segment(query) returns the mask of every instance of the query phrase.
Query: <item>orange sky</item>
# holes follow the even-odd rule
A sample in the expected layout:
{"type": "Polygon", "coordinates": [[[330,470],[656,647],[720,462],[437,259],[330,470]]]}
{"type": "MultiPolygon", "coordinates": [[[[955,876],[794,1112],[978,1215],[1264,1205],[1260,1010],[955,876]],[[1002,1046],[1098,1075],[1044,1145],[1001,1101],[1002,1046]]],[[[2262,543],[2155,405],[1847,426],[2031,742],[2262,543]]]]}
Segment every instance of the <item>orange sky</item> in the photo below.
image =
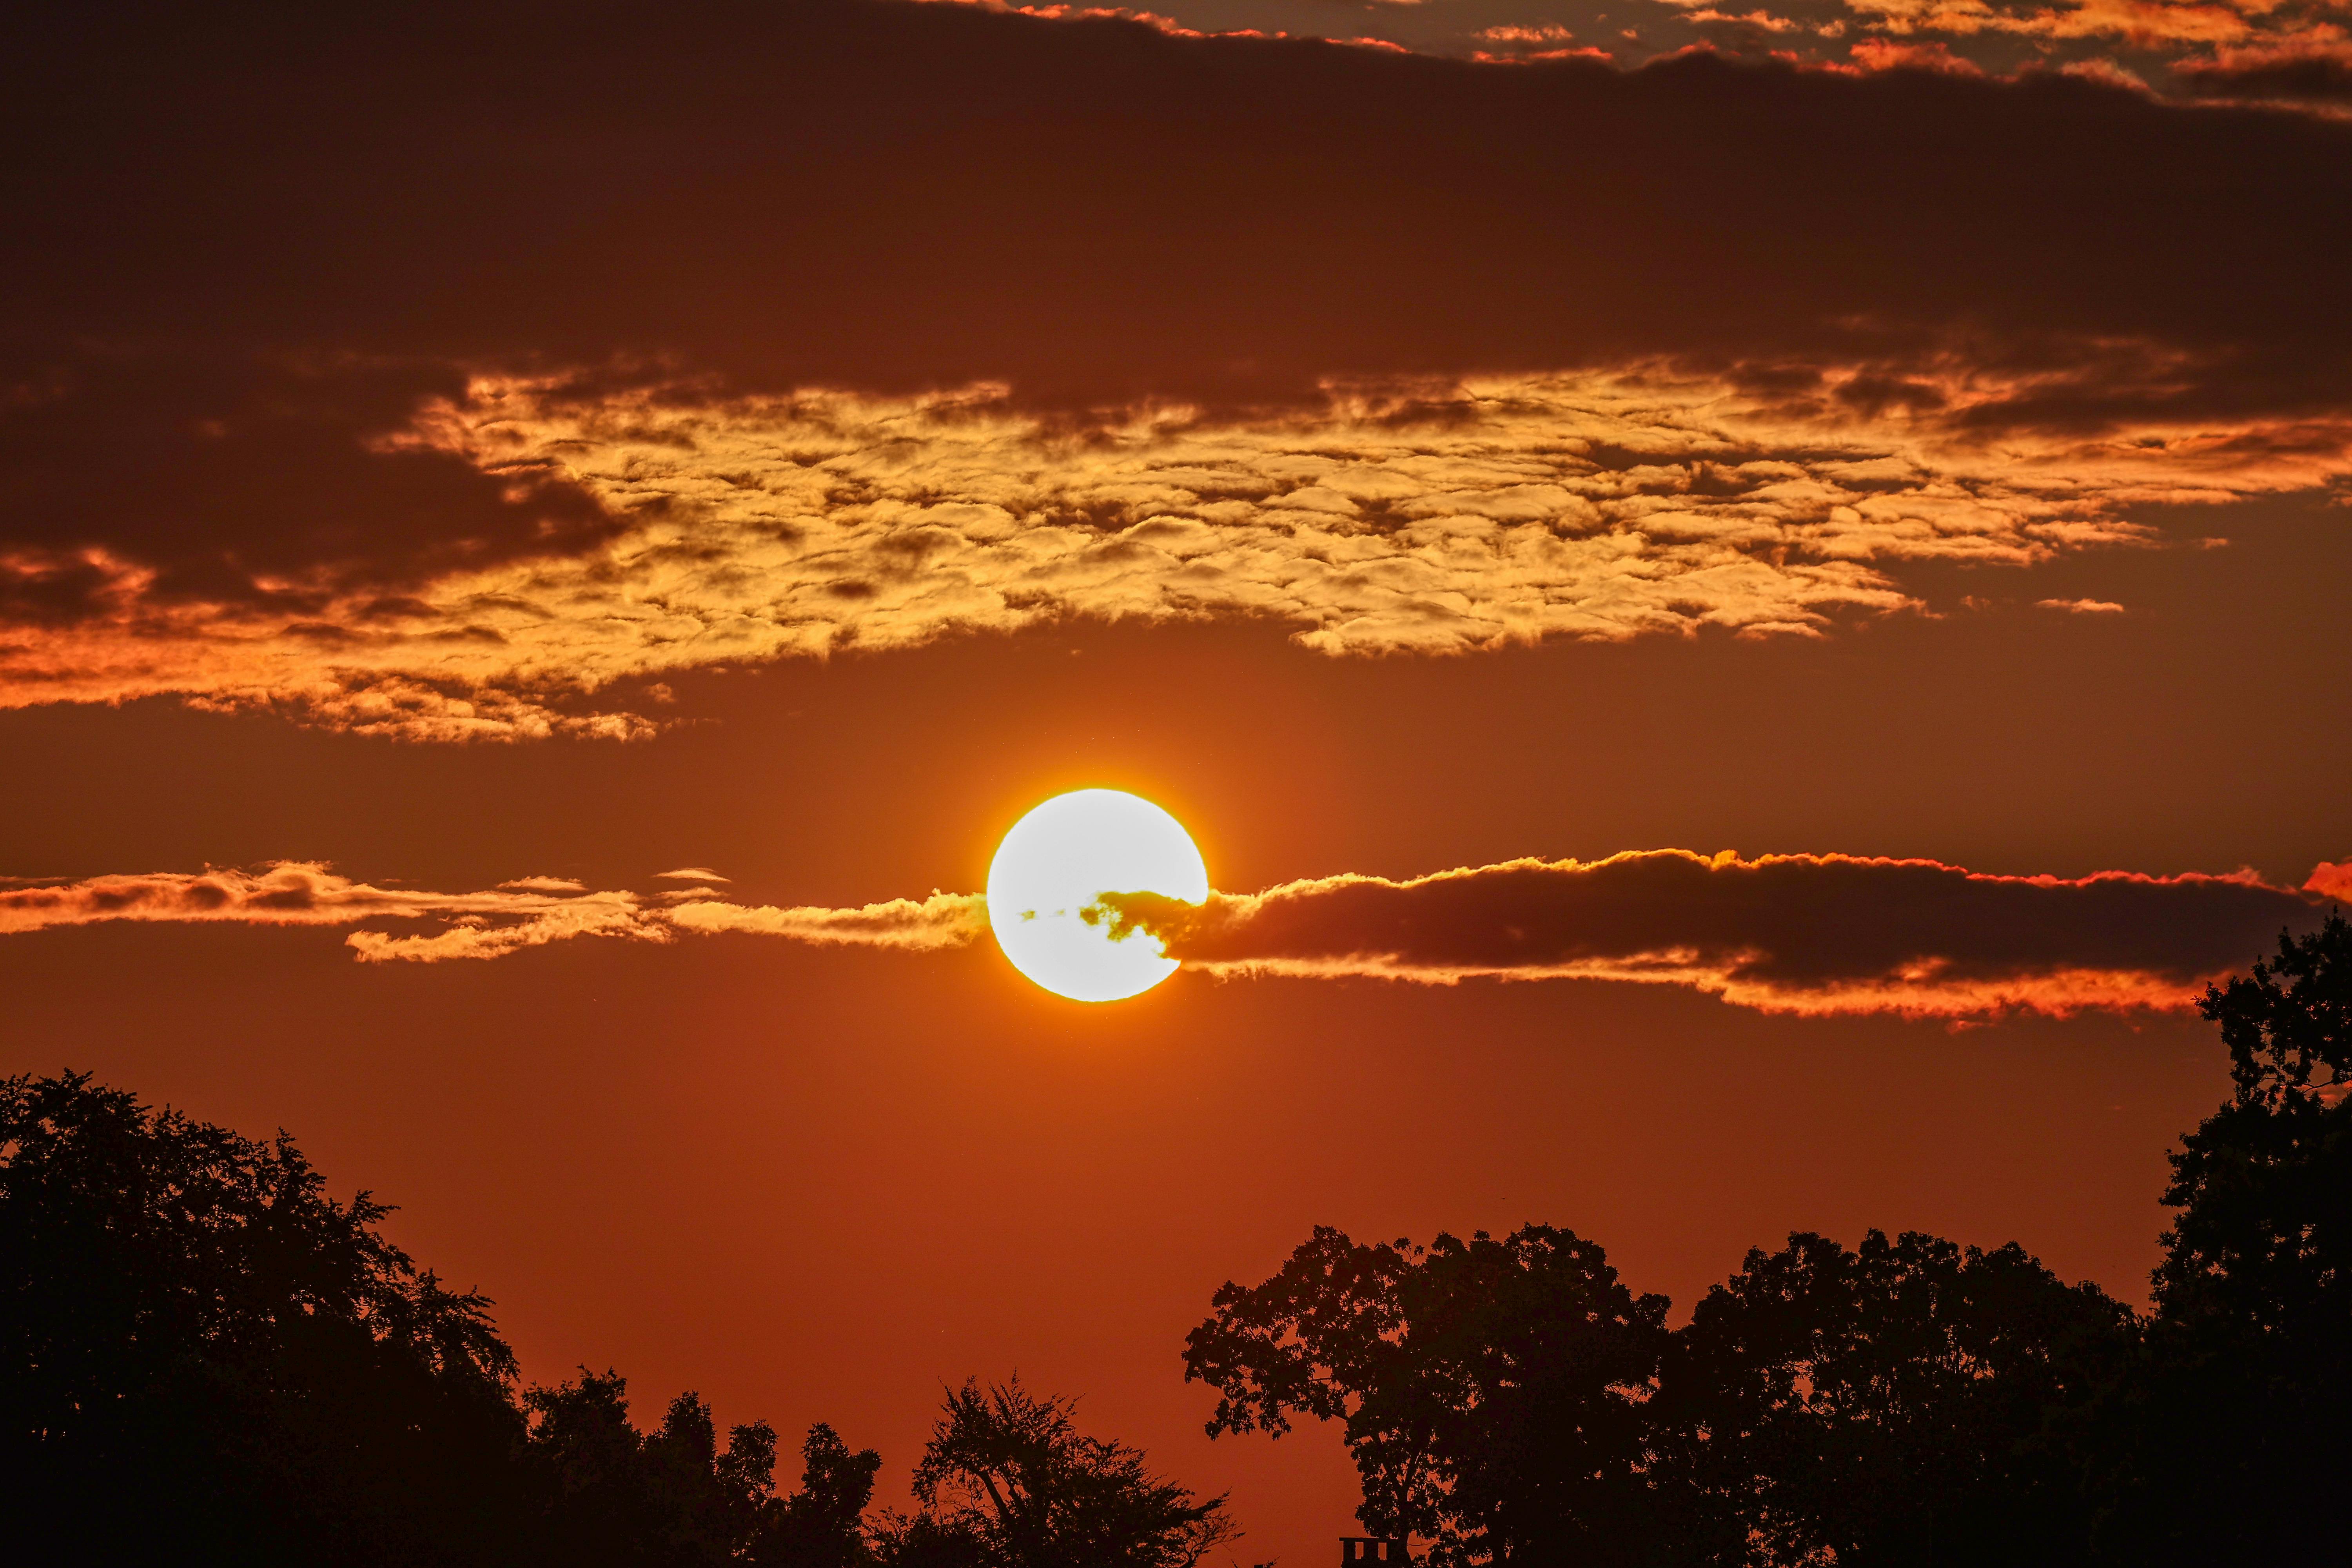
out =
{"type": "MultiPolygon", "coordinates": [[[[1192,1485],[1232,1489],[1250,1560],[1321,1561],[1356,1500],[1334,1435],[1207,1442],[1177,1354],[1222,1280],[1260,1279],[1318,1222],[1380,1238],[1543,1221],[1574,1227],[1681,1306],[1788,1229],[1923,1228],[1980,1245],[2019,1239],[2057,1271],[2142,1300],[2167,1149],[2227,1088],[2219,1046],[2178,1004],[2352,860],[2343,802],[2352,321],[2338,289],[2348,131],[2325,113],[2179,107],[2100,83],[1727,66],[1484,66],[948,8],[824,1],[782,16],[713,7],[699,32],[620,7],[530,53],[543,13],[499,8],[468,50],[336,31],[40,37],[53,77],[122,95],[113,132],[69,89],[30,100],[66,170],[9,166],[29,221],[0,310],[0,1073],[78,1068],[248,1132],[293,1131],[339,1192],[373,1187],[419,1259],[490,1295],[530,1377],[617,1366],[648,1408],[691,1385],[727,1420],[832,1421],[902,1489],[943,1382],[1019,1372],[1192,1485]],[[1319,880],[1728,849],[1727,877],[1773,856],[1939,863],[1947,881],[2132,873],[2159,899],[2120,921],[2050,886],[1988,921],[1760,900],[1726,937],[1686,892],[1644,907],[1640,947],[1716,942],[1675,983],[1458,977],[1494,929],[1473,900],[1389,967],[1455,984],[1366,979],[1319,880]],[[1037,991],[971,932],[996,837],[1039,799],[1085,784],[1133,789],[1184,820],[1228,896],[1295,884],[1284,946],[1226,946],[1136,1002],[1088,1008],[1037,991]],[[1862,921],[1913,957],[2000,983],[1931,1011],[1781,1012],[1864,963],[1862,921]],[[707,91],[709,74],[760,67],[810,94],[707,91]],[[2137,978],[2036,1014],[2053,974],[2137,978]],[[163,134],[174,112],[213,115],[214,142],[163,134]]],[[[1606,910],[1560,940],[1589,954],[1637,923],[1606,910]]]]}
{"type": "MultiPolygon", "coordinates": [[[[1790,1227],[1917,1226],[1983,1244],[2018,1237],[2057,1269],[2138,1300],[2155,1248],[2163,1152],[2226,1088],[2208,1027],[2174,1014],[2004,1019],[1954,1033],[1936,1022],[1767,1016],[1685,991],[1582,982],[1454,986],[1179,977],[1135,1003],[1093,1010],[1036,992],[986,946],[930,954],[806,947],[741,935],[660,946],[575,941],[478,964],[361,965],[332,930],[111,925],[1,941],[8,1070],[80,1067],[252,1131],[292,1129],[341,1186],[365,1182],[404,1206],[394,1233],[436,1267],[488,1290],[533,1375],[614,1363],[650,1399],[695,1385],[733,1417],[825,1420],[909,1463],[940,1380],[1008,1372],[1088,1395],[1090,1415],[1199,1484],[1232,1488],[1255,1550],[1303,1561],[1347,1526],[1352,1482],[1333,1436],[1205,1441],[1206,1395],[1181,1384],[1176,1351],[1222,1279],[1260,1278],[1317,1222],[1381,1237],[1552,1220],[1601,1239],[1633,1280],[1683,1302],[1790,1227]]],[[[743,900],[842,903],[980,884],[995,833],[1036,797],[1083,782],[1141,789],[1184,816],[1223,887],[1663,843],[1934,854],[2002,871],[2255,867],[2283,879],[2340,849],[2341,735],[2305,726],[2313,691],[2269,671],[2342,669],[2345,636],[2325,612],[2334,520],[2277,507],[2240,512],[2231,551],[2115,556],[2075,585],[2133,604],[2123,617],[1906,621],[1819,643],[1655,642],[1442,660],[1329,661],[1265,630],[1077,627],[710,678],[679,693],[698,723],[650,743],[432,749],[141,705],[10,715],[5,847],[26,875],[305,855],[431,887],[478,887],[535,872],[635,887],[678,862],[715,867],[743,900]]]]}

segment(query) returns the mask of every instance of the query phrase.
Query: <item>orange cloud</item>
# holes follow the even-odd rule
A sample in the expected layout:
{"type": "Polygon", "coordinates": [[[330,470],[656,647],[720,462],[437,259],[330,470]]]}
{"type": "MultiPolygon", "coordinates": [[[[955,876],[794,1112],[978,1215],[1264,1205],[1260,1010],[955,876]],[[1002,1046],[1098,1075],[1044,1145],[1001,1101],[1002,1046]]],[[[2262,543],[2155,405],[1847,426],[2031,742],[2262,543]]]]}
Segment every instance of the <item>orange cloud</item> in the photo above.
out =
{"type": "MultiPolygon", "coordinates": [[[[549,382],[484,379],[377,444],[581,496],[613,525],[592,547],[441,574],[402,597],[321,591],[294,623],[268,606],[148,595],[141,570],[86,552],[79,565],[107,581],[100,612],[0,646],[0,705],[176,694],[204,709],[269,709],[333,729],[426,741],[649,736],[657,721],[629,710],[581,711],[593,693],[699,667],[914,646],[943,636],[1010,631],[1056,618],[1255,617],[1288,624],[1303,645],[1326,654],[1461,652],[1559,637],[1612,639],[1716,626],[1751,636],[1816,634],[1839,617],[1913,608],[1900,569],[1927,560],[2027,566],[2068,552],[2153,540],[2126,511],[2143,502],[2210,502],[2320,485],[2352,470],[2352,421],[2137,421],[2078,435],[2004,427],[2005,411],[2074,396],[2073,382],[1946,370],[1901,377],[1853,369],[1764,376],[1765,391],[1654,365],[1613,374],[1477,380],[1449,388],[1331,389],[1324,407],[1244,418],[1150,406],[1076,431],[984,388],[930,397],[724,396],[689,386],[580,394],[549,382]]],[[[0,573],[65,569],[23,556],[0,573]]]]}
{"type": "Polygon", "coordinates": [[[2174,62],[2172,69],[2197,95],[2291,102],[2352,105],[2352,42],[2339,26],[2324,24],[2233,47],[2218,48],[2210,56],[2174,62]]]}
{"type": "Polygon", "coordinates": [[[2074,5],[2013,13],[1979,0],[1846,0],[1850,8],[1895,34],[1940,33],[1964,37],[1988,32],[2052,39],[2117,37],[2140,47],[2231,42],[2246,37],[2255,26],[2248,15],[2274,7],[2198,3],[2194,0],[2084,0],[2074,5]]]}
{"type": "Polygon", "coordinates": [[[2322,863],[2315,868],[2303,885],[2305,891],[2326,898],[2352,900],[2352,859],[2337,863],[2322,863]]]}
{"type": "MultiPolygon", "coordinates": [[[[2259,955],[2280,931],[2316,920],[2319,900],[2352,894],[2352,864],[2318,866],[2301,890],[2269,886],[2250,874],[2158,877],[2112,871],[2077,879],[1987,875],[1933,861],[1829,856],[1740,856],[1632,851],[1595,862],[1520,860],[1397,881],[1352,874],[1301,880],[1248,895],[1214,893],[1200,907],[1153,895],[1105,892],[1097,908],[1119,941],[1149,934],[1189,969],[1220,977],[1371,978],[1450,985],[1474,977],[1517,981],[1585,979],[1685,985],[1762,1011],[1967,1016],[2024,1009],[2060,1016],[2090,1009],[2177,1008],[2193,1004],[2205,984],[2259,955]]],[[[667,942],[682,935],[739,934],[929,953],[965,946],[989,931],[984,895],[941,892],[853,907],[740,905],[695,890],[648,898],[534,877],[487,892],[451,894],[371,886],[306,861],[248,870],[102,877],[67,882],[0,885],[0,935],[116,921],[326,926],[437,921],[430,931],[354,930],[344,940],[362,962],[483,960],[583,936],[667,942]]]]}
{"type": "Polygon", "coordinates": [[[629,893],[588,893],[568,880],[534,878],[487,892],[450,894],[381,887],[352,880],[316,862],[279,862],[257,872],[238,869],[102,876],[80,880],[16,886],[0,891],[0,935],[104,921],[226,921],[281,925],[338,925],[375,919],[527,919],[586,910],[618,916],[635,908],[629,893]]]}
{"type": "Polygon", "coordinates": [[[677,929],[702,933],[741,932],[779,936],[821,945],[873,945],[929,952],[963,945],[988,931],[985,895],[935,892],[923,900],[896,900],[853,908],[742,906],[713,900],[684,903],[670,910],[667,919],[677,929]]]}
{"type": "Polygon", "coordinates": [[[438,921],[441,929],[420,933],[357,930],[344,939],[362,962],[488,959],[530,947],[591,935],[667,942],[677,932],[752,931],[811,942],[934,950],[961,944],[985,928],[984,900],[978,895],[935,894],[926,901],[898,900],[850,909],[741,907],[688,894],[688,901],[667,908],[626,891],[592,891],[564,878],[523,878],[491,891],[453,894],[388,888],[352,880],[316,862],[282,862],[254,871],[236,869],[104,876],[75,881],[36,882],[0,887],[0,935],[112,921],[244,923],[276,926],[339,926],[386,921],[438,921]]]}
{"type": "MultiPolygon", "coordinates": [[[[625,40],[492,10],[390,20],[367,7],[320,8],[271,58],[306,119],[216,86],[251,65],[235,28],[177,33],[60,21],[16,110],[44,170],[0,322],[0,705],[177,699],[415,741],[651,736],[666,720],[671,673],[1091,617],[1251,616],[1326,652],[1458,652],[1546,638],[1807,632],[1915,605],[1915,563],[2010,562],[2151,537],[2129,509],[2334,483],[2350,471],[2352,316],[2338,303],[2352,129],[2313,116],[2172,105],[2044,69],[2011,81],[1742,64],[1703,51],[1624,71],[1590,59],[1501,68],[1292,40],[1191,37],[1072,11],[1057,21],[961,6],[713,0],[703,19],[625,40]],[[693,168],[692,181],[547,183],[547,167],[693,168]],[[529,81],[484,77],[467,60],[541,58],[529,81]],[[307,194],[298,247],[276,221],[289,190],[307,194]]],[[[2233,49],[2252,9],[2124,0],[2015,12],[1964,0],[1886,0],[1871,26],[1918,49],[1922,28],[2164,31],[2233,49]]],[[[2001,37],[2004,70],[2045,40],[2001,37]]]]}
{"type": "Polygon", "coordinates": [[[1947,45],[1940,41],[1919,43],[1896,42],[1882,38],[1867,38],[1851,47],[1850,55],[1855,64],[1866,70],[1924,69],[1949,75],[1981,76],[1985,72],[1972,61],[1954,55],[1947,45]]]}
{"type": "Polygon", "coordinates": [[[1666,850],[1626,853],[1594,862],[1524,860],[1449,871],[1404,882],[1349,875],[1291,882],[1252,896],[1218,894],[1198,908],[1151,895],[1108,893],[1100,902],[1118,933],[1151,932],[1187,967],[1215,974],[1363,977],[1449,984],[1466,979],[1601,979],[1689,986],[1766,1011],[1961,1016],[2016,1009],[2062,1015],[2085,1010],[2189,1006],[2208,982],[2262,954],[2283,927],[2311,924],[2318,916],[2309,897],[2243,875],[2155,877],[2114,871],[2078,879],[1985,875],[1934,861],[1825,856],[1712,857],[1666,850]]]}

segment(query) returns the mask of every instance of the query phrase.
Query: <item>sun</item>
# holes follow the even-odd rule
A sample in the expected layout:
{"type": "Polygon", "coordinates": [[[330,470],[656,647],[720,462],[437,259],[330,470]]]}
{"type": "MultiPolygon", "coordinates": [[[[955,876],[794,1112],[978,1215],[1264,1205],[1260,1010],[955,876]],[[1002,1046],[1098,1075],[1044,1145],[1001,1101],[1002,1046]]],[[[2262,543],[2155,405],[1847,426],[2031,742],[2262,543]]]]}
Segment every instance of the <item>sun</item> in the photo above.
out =
{"type": "Polygon", "coordinates": [[[1054,796],[1027,813],[1005,834],[990,868],[986,894],[991,926],[1006,957],[1030,980],[1064,996],[1087,1003],[1122,1000],[1150,990],[1179,968],[1156,936],[1136,931],[1114,942],[1108,922],[1083,920],[1080,913],[1103,893],[1148,891],[1197,904],[1206,900],[1210,887],[1202,857],[1181,825],[1162,808],[1132,794],[1097,787],[1054,796]]]}

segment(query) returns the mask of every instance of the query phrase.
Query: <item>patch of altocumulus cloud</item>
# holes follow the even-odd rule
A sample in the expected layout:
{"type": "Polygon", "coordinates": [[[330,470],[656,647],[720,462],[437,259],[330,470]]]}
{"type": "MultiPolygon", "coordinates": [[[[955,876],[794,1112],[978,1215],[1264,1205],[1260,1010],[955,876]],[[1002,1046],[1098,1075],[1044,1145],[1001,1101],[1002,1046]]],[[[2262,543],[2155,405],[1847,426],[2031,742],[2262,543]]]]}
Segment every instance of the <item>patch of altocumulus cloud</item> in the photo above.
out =
{"type": "MultiPolygon", "coordinates": [[[[1299,880],[1250,895],[1213,892],[1203,905],[1108,889],[1088,913],[1116,940],[1157,942],[1187,968],[1213,976],[1416,982],[1598,980],[1683,985],[1759,1010],[1969,1017],[2016,1011],[2176,1009],[2192,1005],[2205,984],[2258,957],[2281,931],[2308,929],[2352,884],[2352,862],[2317,866],[2301,889],[2273,886],[2253,876],[2104,874],[2077,878],[1990,876],[1937,862],[1823,855],[1742,858],[1664,850],[1626,853],[1596,862],[1521,860],[1400,881],[1350,875],[1299,880]]],[[[682,935],[774,937],[808,944],[935,952],[969,945],[989,930],[983,895],[941,892],[853,907],[745,905],[696,891],[686,899],[587,889],[560,878],[524,878],[486,892],[449,894],[371,886],[312,862],[258,868],[111,876],[0,889],[0,935],[123,921],[359,927],[344,938],[361,962],[484,960],[582,937],[667,942],[682,935]]]]}
{"type": "Polygon", "coordinates": [[[1165,407],[1076,433],[991,394],[883,402],[845,395],[709,399],[687,387],[582,396],[529,384],[488,381],[427,412],[403,439],[492,476],[510,466],[591,499],[618,526],[594,551],[498,563],[419,584],[395,606],[372,593],[320,593],[295,626],[270,606],[155,598],[126,584],[102,614],[44,629],[0,657],[0,701],[110,700],[174,691],[205,707],[269,706],[333,728],[428,740],[649,732],[655,721],[628,712],[568,712],[559,699],[699,667],[915,646],[943,636],[1013,631],[1054,619],[1252,617],[1284,626],[1322,654],[1452,653],[1557,638],[1614,639],[1716,627],[1748,635],[1815,635],[1846,616],[1917,609],[1902,569],[1929,560],[2029,566],[2066,552],[2155,542],[2128,514],[2138,502],[2217,502],[2325,483],[2346,470],[2352,426],[2182,427],[2118,436],[1979,435],[1964,427],[1971,402],[2020,395],[2007,382],[1862,389],[1857,375],[1759,394],[1724,382],[1655,374],[1500,381],[1406,397],[1336,395],[1321,411],[1223,420],[1165,407]],[[1927,404],[1863,418],[1850,405],[1862,395],[1927,404]]]}
{"type": "MultiPolygon", "coordinates": [[[[2343,483],[2352,411],[2352,128],[2306,115],[2165,103],[2116,80],[1665,58],[1632,71],[1586,58],[1506,64],[876,0],[691,0],[663,6],[508,2],[400,8],[160,5],[122,24],[92,8],[17,8],[0,20],[0,189],[10,215],[0,300],[0,704],[163,695],[414,739],[651,734],[658,721],[593,694],[675,669],[1016,626],[1044,616],[1259,616],[1327,651],[1471,648],[1532,637],[1811,629],[1911,605],[1904,563],[1956,555],[2008,562],[2147,538],[2131,507],[2343,483]]],[[[1885,10],[1874,47],[1928,48],[1919,16],[1885,10]]]]}

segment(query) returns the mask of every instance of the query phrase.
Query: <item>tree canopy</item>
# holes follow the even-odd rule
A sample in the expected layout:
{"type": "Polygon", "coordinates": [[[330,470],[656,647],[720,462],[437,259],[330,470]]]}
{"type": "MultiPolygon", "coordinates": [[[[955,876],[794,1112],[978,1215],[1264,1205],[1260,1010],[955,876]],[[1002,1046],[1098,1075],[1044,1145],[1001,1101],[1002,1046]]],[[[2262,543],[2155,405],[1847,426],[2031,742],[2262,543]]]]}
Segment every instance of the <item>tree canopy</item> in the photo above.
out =
{"type": "Polygon", "coordinates": [[[1422,1537],[1434,1563],[1787,1565],[2326,1563],[2341,1559],[2342,1527],[2333,1504],[2352,1460],[2352,926],[2335,915],[2203,999],[2230,1054],[2233,1097],[2181,1142],[2162,1201],[2176,1211],[2145,1314],[2054,1275],[2014,1244],[1986,1251],[1917,1233],[1867,1233],[1856,1249],[1803,1232],[1775,1252],[1756,1249],[1673,1331],[1663,1298],[1631,1294],[1595,1244],[1553,1227],[1367,1246],[1319,1226],[1266,1281],[1223,1287],[1186,1345],[1187,1375],[1218,1390],[1210,1433],[1286,1433],[1301,1415],[1338,1423],[1363,1482],[1366,1528],[1422,1537]]]}
{"type": "Polygon", "coordinates": [[[0,1081],[0,1463],[21,1495],[14,1516],[32,1552],[63,1560],[424,1563],[508,1549],[513,1513],[490,1491],[523,1427],[509,1397],[516,1365],[478,1293],[451,1291],[377,1232],[386,1208],[363,1193],[339,1204],[289,1138],[260,1143],[71,1076],[0,1081]]]}
{"type": "MultiPolygon", "coordinates": [[[[2145,1313],[2056,1276],[2023,1250],[1871,1231],[1853,1247],[1802,1231],[1747,1259],[1674,1328],[1664,1297],[1633,1292],[1595,1242],[1557,1226],[1364,1245],[1318,1226],[1267,1280],[1223,1286],[1184,1347],[1185,1375],[1217,1391],[1211,1434],[1287,1433],[1301,1417],[1337,1424],[1363,1483],[1362,1523],[1380,1537],[1416,1536],[1436,1567],[1772,1568],[2333,1563],[2343,1555],[2336,1500],[2352,1456],[2352,926],[2336,915],[2203,998],[2230,1056],[2232,1095],[2171,1154],[2170,1223],[2145,1313]]],[[[779,1489],[777,1432],[759,1420],[725,1429],[697,1393],[679,1394],[650,1429],[632,1421],[626,1381],[610,1370],[527,1389],[479,1292],[452,1289],[382,1235],[388,1208],[363,1191],[339,1202],[287,1135],[257,1142],[74,1076],[0,1079],[0,1527],[10,1563],[483,1568],[1196,1568],[1238,1534],[1226,1506],[1155,1473],[1138,1448],[1080,1430],[1072,1402],[1008,1383],[950,1388],[912,1476],[912,1513],[872,1507],[882,1460],[820,1422],[806,1432],[797,1490],[779,1489]]]]}
{"type": "Polygon", "coordinates": [[[26,1564],[313,1567],[847,1568],[936,1563],[990,1568],[1189,1568],[1234,1531],[1221,1498],[1203,1500],[1147,1471],[1139,1451],[1075,1430],[1068,1403],[1007,1387],[954,1392],[915,1478],[923,1511],[913,1520],[867,1520],[882,1460],[820,1422],[807,1431],[797,1491],[777,1489],[778,1434],[760,1420],[719,1431],[709,1404],[680,1393],[649,1431],[632,1423],[626,1380],[611,1370],[525,1389],[482,1295],[451,1290],[380,1233],[389,1208],[364,1193],[339,1203],[288,1136],[260,1142],[69,1075],[0,1082],[0,1560],[26,1564]]]}
{"type": "Polygon", "coordinates": [[[1498,1240],[1481,1232],[1466,1242],[1442,1234],[1428,1246],[1356,1244],[1338,1230],[1319,1226],[1275,1278],[1253,1289],[1229,1284],[1215,1294],[1215,1314],[1187,1338],[1186,1373],[1221,1392],[1211,1432],[1288,1431],[1293,1414],[1339,1421],[1365,1486],[1364,1524],[1378,1535],[1430,1537],[1454,1560],[1504,1559],[1535,1542],[1612,1544],[1638,1535],[1646,1509],[1638,1470],[1643,1403],[1666,1342],[1664,1297],[1633,1295],[1595,1245],[1567,1231],[1536,1225],[1498,1240]]]}
{"type": "Polygon", "coordinates": [[[2109,1470],[2115,1552],[2153,1562],[2258,1560],[2287,1563],[2340,1559],[2343,1525],[2329,1503],[2352,1468],[2352,927],[2337,913],[2307,936],[2282,935],[2277,955],[2207,994],[2201,1006],[2231,1052],[2233,1098],[2181,1141],[2163,1202],[2176,1212],[2154,1279],[2156,1305],[2138,1375],[2119,1401],[2109,1470]]]}
{"type": "Polygon", "coordinates": [[[919,1513],[890,1523],[879,1534],[880,1556],[894,1568],[970,1563],[995,1568],[1190,1568],[1237,1532],[1222,1498],[1198,1500],[1186,1489],[1150,1474],[1142,1452],[1122,1443],[1079,1434],[1069,1400],[1033,1395],[1015,1380],[984,1389],[974,1380],[950,1393],[912,1479],[919,1513]]]}

